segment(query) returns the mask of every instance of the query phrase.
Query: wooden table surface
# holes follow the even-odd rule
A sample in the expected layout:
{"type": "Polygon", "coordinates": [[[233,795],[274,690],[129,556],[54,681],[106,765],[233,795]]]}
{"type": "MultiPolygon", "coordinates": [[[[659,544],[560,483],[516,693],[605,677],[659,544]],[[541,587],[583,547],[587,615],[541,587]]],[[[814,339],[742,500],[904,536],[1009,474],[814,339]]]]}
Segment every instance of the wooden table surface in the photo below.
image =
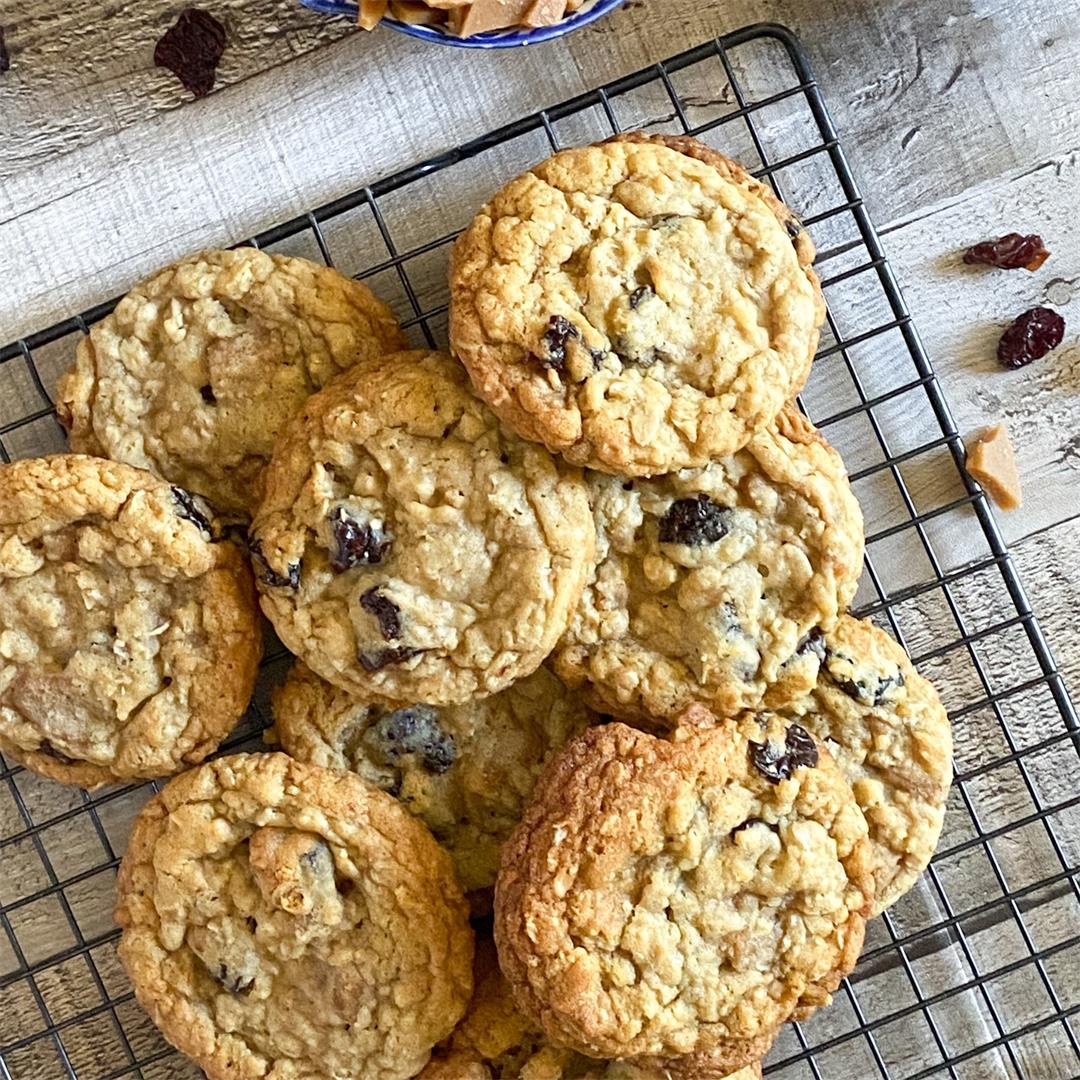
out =
{"type": "MultiPolygon", "coordinates": [[[[801,36],[962,433],[1005,419],[1016,443],[1027,500],[1022,510],[999,519],[1066,679],[1080,688],[1080,231],[1080,25],[1074,0],[629,0],[620,11],[564,41],[522,51],[485,53],[428,46],[392,32],[356,33],[347,22],[314,15],[291,0],[204,0],[228,26],[229,40],[213,94],[194,102],[170,73],[153,67],[153,44],[184,4],[118,4],[113,0],[0,0],[12,68],[0,80],[0,345],[117,293],[157,266],[194,249],[235,241],[489,129],[753,21],[780,21],[801,36]],[[993,352],[1004,323],[1037,302],[1055,306],[1069,322],[1065,345],[1043,363],[1013,374],[999,370],[993,352]],[[961,267],[956,251],[978,240],[1012,230],[1042,233],[1053,256],[1039,273],[988,274],[961,267]]],[[[931,465],[904,473],[919,500],[956,481],[955,475],[931,465]]],[[[1049,1051],[1035,1047],[1025,1059],[1025,1075],[1041,1080],[1071,1076],[1049,1051]]],[[[950,567],[971,558],[971,522],[943,539],[950,567]]],[[[963,1076],[1016,1075],[1015,1061],[1000,1071],[964,1071],[963,1076]]],[[[924,648],[934,644],[933,619],[927,614],[924,648]]],[[[1064,917],[1074,936],[1080,926],[1075,909],[1064,917]]],[[[1019,719],[1038,731],[1039,716],[1019,719]]]]}

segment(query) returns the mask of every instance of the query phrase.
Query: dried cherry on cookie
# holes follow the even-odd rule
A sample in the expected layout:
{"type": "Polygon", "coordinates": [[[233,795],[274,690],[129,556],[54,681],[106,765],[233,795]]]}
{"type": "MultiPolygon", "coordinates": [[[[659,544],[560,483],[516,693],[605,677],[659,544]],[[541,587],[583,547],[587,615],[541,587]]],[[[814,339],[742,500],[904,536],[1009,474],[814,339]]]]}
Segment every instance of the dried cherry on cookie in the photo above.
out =
{"type": "Polygon", "coordinates": [[[401,632],[400,608],[391,600],[382,593],[379,587],[375,586],[367,590],[362,596],[360,601],[362,609],[376,618],[381,633],[385,640],[390,641],[399,640],[401,632]]]}
{"type": "Polygon", "coordinates": [[[817,767],[819,757],[816,743],[806,730],[798,724],[792,724],[787,731],[783,749],[779,749],[770,741],[761,743],[749,740],[749,755],[754,768],[773,785],[789,779],[796,769],[806,767],[817,767]]]}
{"type": "Polygon", "coordinates": [[[672,504],[659,523],[659,542],[699,546],[717,542],[729,533],[730,509],[715,502],[706,495],[700,494],[693,498],[681,499],[672,504]]]}
{"type": "Polygon", "coordinates": [[[436,709],[428,705],[414,705],[393,711],[382,717],[370,730],[370,738],[375,744],[384,763],[393,766],[406,756],[417,755],[424,769],[439,776],[448,771],[455,761],[456,751],[454,738],[440,726],[436,709]]]}
{"type": "Polygon", "coordinates": [[[393,541],[382,529],[370,522],[364,522],[350,516],[344,507],[338,507],[331,516],[331,526],[336,546],[330,562],[331,568],[335,573],[342,573],[359,565],[374,565],[380,563],[389,551],[393,541]]]}

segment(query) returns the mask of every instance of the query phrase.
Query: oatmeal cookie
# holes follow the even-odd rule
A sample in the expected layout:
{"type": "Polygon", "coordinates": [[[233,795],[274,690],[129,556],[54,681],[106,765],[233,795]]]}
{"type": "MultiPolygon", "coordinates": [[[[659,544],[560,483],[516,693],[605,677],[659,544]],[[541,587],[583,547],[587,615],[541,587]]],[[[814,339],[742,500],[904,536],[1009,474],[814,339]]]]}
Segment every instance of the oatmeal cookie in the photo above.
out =
{"type": "Polygon", "coordinates": [[[797,722],[828,746],[851,785],[869,826],[875,885],[874,914],[879,914],[909,890],[929,863],[941,833],[952,774],[952,735],[948,716],[931,684],[916,672],[903,649],[887,634],[868,622],[845,616],[824,638],[825,657],[818,683],[812,694],[784,710],[784,714],[797,722]]]}
{"type": "Polygon", "coordinates": [[[734,1070],[756,1061],[781,1024],[822,1004],[856,962],[874,889],[867,826],[846,781],[826,749],[800,726],[773,714],[721,722],[696,705],[670,742],[619,724],[590,729],[566,746],[541,777],[522,822],[505,846],[496,891],[495,926],[500,962],[522,1011],[556,1042],[591,1055],[616,1058],[710,1053],[715,1064],[734,1070]]]}
{"type": "Polygon", "coordinates": [[[629,133],[602,144],[562,151],[504,187],[455,244],[451,267],[451,346],[467,367],[478,392],[513,430],[562,454],[572,463],[620,475],[648,476],[696,466],[737,451],[801,389],[808,375],[826,308],[813,270],[814,246],[792,215],[767,188],[735,163],[694,139],[629,133]]]}
{"type": "Polygon", "coordinates": [[[765,696],[787,701],[813,688],[821,659],[820,630],[833,624],[854,595],[863,560],[863,522],[839,456],[792,405],[741,451],[704,468],[627,482],[599,473],[589,473],[597,531],[597,565],[570,625],[554,656],[555,671],[573,688],[584,688],[593,707],[630,718],[672,718],[694,701],[704,702],[725,717],[760,704],[765,696]]]}
{"type": "Polygon", "coordinates": [[[254,520],[252,534],[263,607],[285,644],[320,676],[367,701],[445,705],[493,694],[537,669],[566,628],[592,562],[595,532],[583,478],[540,447],[506,434],[493,414],[470,391],[464,371],[449,356],[411,351],[354,367],[312,398],[281,436],[267,475],[267,495],[254,520]]]}
{"type": "Polygon", "coordinates": [[[388,307],[361,284],[306,260],[244,248],[196,254],[164,269],[133,289],[79,344],[74,365],[58,383],[58,416],[70,430],[71,449],[143,467],[211,500],[221,510],[242,517],[250,514],[261,497],[263,473],[279,429],[298,411],[307,397],[353,363],[405,347],[405,338],[388,307]]]}
{"type": "Polygon", "coordinates": [[[762,1080],[758,1063],[734,1073],[724,1069],[716,1071],[707,1057],[696,1056],[659,1062],[601,1061],[553,1045],[538,1027],[515,1008],[511,991],[499,969],[493,943],[487,938],[477,937],[473,998],[467,1013],[450,1038],[432,1054],[432,1059],[417,1080],[726,1080],[762,1080]]]}
{"type": "Polygon", "coordinates": [[[276,735],[283,749],[297,759],[330,768],[350,770],[399,799],[451,853],[461,885],[469,893],[494,886],[500,847],[520,819],[523,808],[547,759],[569,739],[586,728],[593,716],[586,707],[544,668],[496,695],[477,702],[442,708],[419,703],[394,709],[357,700],[297,663],[272,699],[276,735]]]}
{"type": "Polygon", "coordinates": [[[211,542],[209,509],[189,493],[131,466],[73,454],[19,461],[0,468],[0,752],[49,778],[90,787],[127,779],[161,777],[203,760],[230,730],[249,704],[262,649],[251,572],[233,544],[211,542]]]}
{"type": "Polygon", "coordinates": [[[116,918],[123,930],[118,952],[139,1001],[169,1041],[199,1064],[211,1080],[363,1077],[367,1080],[406,1080],[424,1067],[433,1046],[448,1035],[464,1012],[471,993],[473,940],[466,907],[448,858],[423,827],[388,796],[354,776],[299,763],[281,754],[251,754],[218,759],[172,781],[139,815],[119,874],[116,918]]]}

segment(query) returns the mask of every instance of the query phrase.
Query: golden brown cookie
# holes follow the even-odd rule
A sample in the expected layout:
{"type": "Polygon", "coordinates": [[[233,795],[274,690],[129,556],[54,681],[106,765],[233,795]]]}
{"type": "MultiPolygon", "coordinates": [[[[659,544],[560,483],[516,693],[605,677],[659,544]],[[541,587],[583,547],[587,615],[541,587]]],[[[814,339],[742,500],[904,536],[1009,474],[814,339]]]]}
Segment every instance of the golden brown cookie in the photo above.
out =
{"type": "Polygon", "coordinates": [[[909,890],[929,863],[941,833],[952,775],[952,737],[950,721],[933,686],[916,672],[903,649],[890,636],[871,623],[846,616],[822,638],[824,659],[815,691],[782,711],[827,745],[851,785],[869,826],[875,886],[874,914],[879,914],[909,890]]]}
{"type": "Polygon", "coordinates": [[[134,288],[79,344],[74,365],[58,385],[58,415],[70,430],[71,449],[145,468],[210,499],[219,509],[241,517],[250,514],[261,497],[263,472],[278,432],[311,394],[353,363],[406,347],[406,340],[390,311],[366,286],[307,260],[242,248],[196,254],[169,266],[134,288]]]}
{"type": "Polygon", "coordinates": [[[451,267],[451,348],[467,367],[478,392],[513,430],[562,454],[573,463],[620,475],[646,476],[706,465],[711,459],[736,452],[801,389],[809,372],[825,311],[820,285],[810,267],[815,253],[811,240],[771,191],[727,158],[694,139],[631,133],[601,144],[562,151],[506,186],[483,209],[455,245],[451,267]]]}
{"type": "Polygon", "coordinates": [[[449,356],[410,351],[354,367],[312,398],[279,439],[266,480],[267,493],[251,527],[263,608],[284,643],[317,674],[358,697],[395,704],[453,704],[493,694],[536,670],[566,628],[592,563],[596,533],[582,476],[540,447],[508,435],[488,408],[471,393],[465,372],[449,356]]]}
{"type": "Polygon", "coordinates": [[[518,821],[544,764],[568,739],[586,728],[594,716],[544,667],[491,698],[442,708],[419,703],[394,709],[354,699],[298,663],[273,698],[274,731],[283,749],[299,760],[331,768],[351,770],[396,798],[426,825],[452,855],[460,883],[468,894],[494,886],[500,848],[518,821]]]}
{"type": "Polygon", "coordinates": [[[840,458],[804,416],[790,405],[742,450],[700,469],[626,482],[600,473],[588,473],[597,530],[597,566],[553,659],[554,670],[574,689],[583,689],[594,708],[629,718],[670,720],[695,701],[725,715],[806,694],[815,684],[821,657],[815,644],[822,628],[832,626],[854,596],[863,562],[863,520],[840,458]]]}
{"type": "Polygon", "coordinates": [[[617,724],[591,729],[568,744],[543,774],[524,819],[504,849],[496,892],[495,927],[500,963],[522,1011],[554,1041],[593,1056],[613,1058],[707,1054],[716,1065],[735,1070],[758,1060],[780,1026],[798,1009],[804,1015],[823,1003],[856,962],[874,889],[867,826],[846,781],[826,750],[801,727],[774,714],[723,722],[696,706],[670,741],[617,724]]]}
{"type": "Polygon", "coordinates": [[[704,1054],[661,1062],[601,1061],[553,1045],[538,1028],[516,1008],[509,986],[499,970],[494,944],[486,937],[477,937],[473,998],[467,1013],[448,1040],[438,1047],[418,1080],[726,1080],[762,1080],[759,1063],[734,1073],[724,1069],[717,1070],[704,1054]]]}
{"type": "Polygon", "coordinates": [[[78,455],[21,460],[0,468],[0,752],[49,778],[90,787],[127,779],[161,777],[198,762],[212,752],[246,710],[254,685],[262,641],[250,569],[233,544],[212,542],[208,508],[189,493],[131,466],[78,455]]]}
{"type": "Polygon", "coordinates": [[[471,994],[473,941],[465,904],[448,858],[423,827],[391,798],[354,776],[299,763],[279,753],[220,758],[174,780],[140,812],[120,870],[116,918],[123,930],[118,953],[141,1003],[170,1042],[197,1062],[210,1079],[363,1077],[367,1080],[406,1080],[424,1067],[433,1046],[448,1035],[464,1012],[471,994]]]}

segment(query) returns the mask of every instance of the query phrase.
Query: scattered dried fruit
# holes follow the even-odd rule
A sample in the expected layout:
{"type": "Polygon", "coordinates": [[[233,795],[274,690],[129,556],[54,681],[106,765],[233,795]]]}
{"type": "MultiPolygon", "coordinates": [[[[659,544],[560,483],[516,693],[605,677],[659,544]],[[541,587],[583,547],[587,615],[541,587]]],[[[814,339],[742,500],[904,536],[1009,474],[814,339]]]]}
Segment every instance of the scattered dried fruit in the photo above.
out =
{"type": "Polygon", "coordinates": [[[792,724],[786,733],[784,750],[778,750],[772,742],[759,743],[749,740],[749,755],[754,768],[773,785],[789,778],[796,769],[803,767],[816,767],[818,763],[817,745],[807,731],[798,724],[792,724]]]}
{"type": "Polygon", "coordinates": [[[678,500],[671,505],[659,524],[659,542],[699,546],[717,542],[728,534],[730,509],[715,502],[706,495],[700,493],[697,497],[678,500]]]}
{"type": "Polygon", "coordinates": [[[159,40],[154,51],[154,64],[172,71],[196,98],[204,97],[212,90],[215,81],[216,69],[225,49],[227,35],[223,24],[207,12],[193,6],[182,11],[177,21],[159,40]]]}
{"type": "Polygon", "coordinates": [[[1047,307],[1036,307],[1020,315],[1004,333],[999,344],[997,354],[1000,362],[1006,369],[1018,369],[1042,358],[1062,343],[1065,330],[1065,321],[1061,315],[1047,307]]]}
{"type": "Polygon", "coordinates": [[[968,449],[967,471],[991,496],[996,504],[1004,510],[1018,509],[1022,504],[1022,488],[1013,447],[1005,425],[999,424],[982,432],[968,449]]]}
{"type": "Polygon", "coordinates": [[[1024,268],[1034,273],[1049,257],[1049,252],[1045,247],[1041,236],[1034,234],[1025,236],[1018,233],[1010,233],[996,240],[988,241],[973,246],[964,253],[964,262],[969,265],[984,265],[1008,270],[1024,268]]]}

